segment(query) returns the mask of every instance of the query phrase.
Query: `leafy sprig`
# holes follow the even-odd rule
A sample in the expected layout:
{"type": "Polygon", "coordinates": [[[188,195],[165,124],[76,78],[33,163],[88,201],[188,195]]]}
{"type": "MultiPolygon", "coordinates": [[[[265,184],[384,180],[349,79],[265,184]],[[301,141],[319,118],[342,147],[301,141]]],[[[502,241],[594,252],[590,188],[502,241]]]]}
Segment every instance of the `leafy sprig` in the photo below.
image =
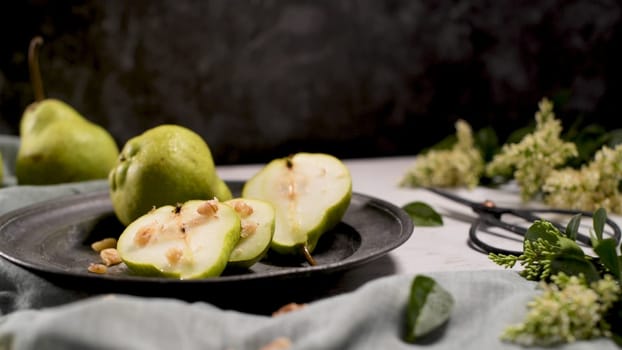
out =
{"type": "Polygon", "coordinates": [[[540,238],[535,240],[525,240],[523,247],[523,254],[518,256],[512,255],[498,254],[490,253],[489,258],[497,264],[506,268],[513,268],[518,263],[525,268],[519,273],[528,280],[539,280],[548,278],[550,275],[552,258],[559,252],[559,245],[540,238]]]}
{"type": "Polygon", "coordinates": [[[607,218],[606,211],[600,207],[593,215],[593,229],[590,236],[596,257],[586,255],[576,242],[581,214],[574,215],[563,232],[550,222],[543,220],[535,221],[529,228],[524,239],[523,254],[516,256],[496,254],[489,254],[491,260],[501,266],[512,269],[518,261],[525,268],[519,273],[527,279],[539,281],[543,293],[527,304],[529,310],[523,322],[516,325],[509,326],[502,335],[502,339],[524,345],[548,345],[605,336],[622,346],[622,330],[618,325],[622,324],[622,293],[620,285],[622,274],[621,258],[618,254],[617,242],[612,238],[604,238],[604,229],[607,218]]]}
{"type": "Polygon", "coordinates": [[[509,326],[502,332],[501,339],[528,346],[536,345],[547,346],[606,336],[611,337],[611,325],[605,318],[607,312],[619,297],[621,287],[608,274],[602,279],[589,284],[583,276],[568,276],[562,272],[552,277],[552,283],[540,283],[542,293],[527,304],[529,311],[522,323],[509,326]]]}

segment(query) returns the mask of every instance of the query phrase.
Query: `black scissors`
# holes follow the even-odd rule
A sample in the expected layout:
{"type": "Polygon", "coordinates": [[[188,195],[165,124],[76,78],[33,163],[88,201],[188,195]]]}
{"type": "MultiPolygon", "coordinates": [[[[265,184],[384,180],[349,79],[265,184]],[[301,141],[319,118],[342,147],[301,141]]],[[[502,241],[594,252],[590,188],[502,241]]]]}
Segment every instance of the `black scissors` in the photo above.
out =
{"type": "MultiPolygon", "coordinates": [[[[586,217],[593,217],[593,213],[588,211],[550,208],[540,209],[525,209],[509,208],[496,206],[494,202],[489,200],[480,203],[472,201],[442,190],[435,188],[425,188],[428,190],[439,195],[470,207],[478,216],[472,224],[469,230],[469,239],[472,244],[483,252],[488,253],[511,255],[522,255],[521,251],[508,250],[492,246],[482,241],[478,236],[478,232],[481,228],[488,227],[498,227],[517,234],[524,236],[527,231],[527,227],[508,223],[502,220],[503,214],[508,214],[532,222],[543,219],[539,214],[560,214],[572,216],[579,214],[586,217]]],[[[606,223],[612,232],[611,237],[619,244],[622,235],[619,226],[612,220],[607,218],[606,223]]],[[[591,240],[589,236],[579,233],[576,240],[588,246],[591,246],[591,240]]],[[[558,223],[547,220],[557,227],[561,232],[565,232],[566,228],[558,223]]]]}

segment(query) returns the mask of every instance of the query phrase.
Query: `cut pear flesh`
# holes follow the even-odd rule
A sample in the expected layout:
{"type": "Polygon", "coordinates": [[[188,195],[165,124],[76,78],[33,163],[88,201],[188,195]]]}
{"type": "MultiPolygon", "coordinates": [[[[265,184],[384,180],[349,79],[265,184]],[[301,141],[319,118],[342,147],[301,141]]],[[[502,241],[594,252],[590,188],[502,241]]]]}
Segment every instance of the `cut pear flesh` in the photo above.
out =
{"type": "Polygon", "coordinates": [[[151,275],[185,279],[192,279],[219,276],[225,268],[230,254],[240,237],[241,223],[240,218],[233,208],[215,200],[192,200],[180,205],[159,207],[140,217],[127,226],[119,238],[117,248],[120,256],[130,270],[140,275],[151,275]]]}
{"type": "Polygon", "coordinates": [[[237,198],[223,202],[223,203],[233,207],[240,217],[241,221],[241,228],[240,239],[234,248],[229,258],[229,265],[234,267],[247,268],[251,266],[262,258],[267,252],[270,246],[272,240],[275,227],[275,211],[272,205],[265,201],[255,199],[237,198]]]}
{"type": "Polygon", "coordinates": [[[339,222],[345,213],[350,203],[352,191],[352,181],[350,173],[346,166],[336,157],[321,153],[298,153],[289,157],[273,160],[247,181],[243,189],[242,197],[265,200],[273,205],[276,211],[276,225],[271,247],[277,252],[285,254],[299,254],[301,246],[310,252],[314,250],[320,236],[339,222]]]}

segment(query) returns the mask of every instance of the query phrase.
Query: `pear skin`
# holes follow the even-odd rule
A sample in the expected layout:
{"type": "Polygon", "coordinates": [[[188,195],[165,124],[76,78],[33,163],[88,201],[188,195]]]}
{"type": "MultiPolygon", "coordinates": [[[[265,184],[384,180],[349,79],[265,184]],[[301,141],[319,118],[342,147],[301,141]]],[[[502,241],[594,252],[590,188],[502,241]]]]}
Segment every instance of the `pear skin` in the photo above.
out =
{"type": "Polygon", "coordinates": [[[84,117],[79,114],[75,109],[66,103],[60,100],[52,98],[34,102],[29,105],[24,112],[20,121],[20,134],[25,136],[39,133],[52,123],[59,121],[79,122],[84,121],[84,117]]]}
{"type": "Polygon", "coordinates": [[[42,101],[33,103],[25,112],[20,124],[20,143],[17,155],[15,174],[19,185],[43,185],[99,179],[105,179],[116,162],[119,150],[115,141],[105,129],[87,120],[71,107],[61,101],[51,99],[47,99],[42,101]]]}
{"type": "Polygon", "coordinates": [[[109,173],[110,194],[116,216],[125,225],[129,225],[132,221],[148,212],[151,208],[180,203],[195,199],[204,200],[216,198],[223,201],[233,198],[230,189],[217,174],[209,147],[202,137],[191,130],[178,125],[166,124],[150,129],[126,142],[115,166],[109,173]]]}

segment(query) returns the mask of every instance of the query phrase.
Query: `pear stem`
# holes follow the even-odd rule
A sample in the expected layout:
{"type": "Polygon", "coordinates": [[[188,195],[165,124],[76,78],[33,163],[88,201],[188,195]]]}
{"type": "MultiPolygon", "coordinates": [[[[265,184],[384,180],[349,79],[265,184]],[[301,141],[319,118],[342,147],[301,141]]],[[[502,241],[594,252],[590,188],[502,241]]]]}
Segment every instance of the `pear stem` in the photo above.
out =
{"type": "Polygon", "coordinates": [[[39,48],[43,43],[43,38],[40,36],[36,36],[31,40],[28,53],[28,59],[30,74],[30,78],[31,82],[34,92],[35,100],[40,101],[45,98],[44,94],[41,74],[38,60],[39,54],[39,48]]]}
{"type": "Polygon", "coordinates": [[[316,266],[317,264],[316,260],[313,258],[306,244],[302,247],[302,253],[305,258],[310,265],[312,266],[316,266]]]}

